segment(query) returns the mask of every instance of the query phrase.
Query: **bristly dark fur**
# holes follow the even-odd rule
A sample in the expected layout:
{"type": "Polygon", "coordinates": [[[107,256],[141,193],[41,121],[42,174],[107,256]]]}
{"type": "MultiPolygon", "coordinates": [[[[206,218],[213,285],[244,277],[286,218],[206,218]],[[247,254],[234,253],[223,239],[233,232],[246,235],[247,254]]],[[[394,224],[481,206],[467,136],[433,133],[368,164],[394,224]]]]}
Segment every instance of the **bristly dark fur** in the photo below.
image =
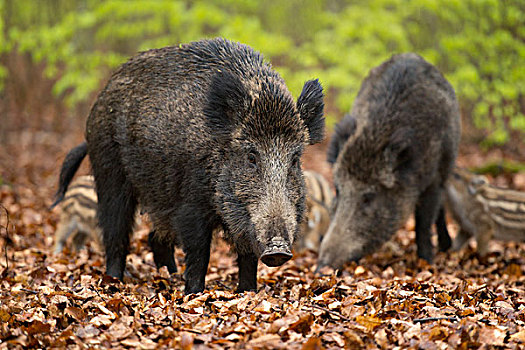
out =
{"type": "Polygon", "coordinates": [[[350,114],[346,114],[343,118],[335,127],[329,145],[327,153],[327,160],[330,164],[334,164],[341,150],[345,143],[351,135],[355,132],[356,126],[356,121],[350,114]]]}
{"type": "Polygon", "coordinates": [[[318,118],[323,115],[324,110],[323,89],[317,78],[306,82],[300,95],[297,101],[297,105],[301,116],[305,122],[306,125],[309,125],[310,140],[310,144],[314,144],[322,141],[324,137],[325,127],[325,123],[324,118],[318,118]],[[316,103],[311,103],[311,101],[316,101],[316,103]]]}
{"type": "Polygon", "coordinates": [[[207,102],[203,112],[207,117],[207,122],[212,130],[218,132],[214,135],[225,138],[233,131],[235,124],[239,122],[238,118],[243,114],[239,113],[239,109],[248,110],[249,106],[248,96],[239,78],[235,75],[227,71],[219,71],[213,76],[207,96],[207,102]]]}
{"type": "Polygon", "coordinates": [[[156,228],[149,238],[157,266],[167,266],[170,273],[176,270],[173,254],[174,244],[180,244],[186,255],[186,293],[202,292],[209,259],[212,230],[222,227],[238,253],[239,273],[239,291],[256,289],[257,261],[259,257],[266,264],[281,264],[288,259],[293,238],[299,230],[305,207],[304,183],[299,160],[306,144],[321,141],[324,128],[322,87],[317,80],[307,82],[296,104],[283,80],[260,55],[248,46],[219,38],[148,51],[139,54],[117,69],[93,106],[86,127],[87,146],[97,187],[99,206],[98,215],[104,238],[107,273],[121,279],[123,275],[135,210],[138,203],[148,212],[156,228]]]}
{"type": "Polygon", "coordinates": [[[63,163],[60,174],[59,183],[59,187],[55,195],[55,200],[50,209],[54,208],[56,205],[62,201],[69,185],[81,163],[87,154],[87,144],[88,143],[84,142],[72,149],[67,155],[63,163]]]}
{"type": "MultiPolygon", "coordinates": [[[[460,137],[460,123],[458,103],[453,89],[438,70],[416,54],[402,54],[395,56],[372,70],[364,81],[352,108],[351,115],[344,118],[332,139],[328,159],[334,166],[334,183],[339,193],[332,223],[320,250],[320,265],[327,264],[339,268],[345,261],[356,260],[376,249],[392,235],[404,222],[410,213],[414,211],[416,224],[416,239],[419,257],[432,261],[431,227],[437,216],[444,184],[454,165],[460,137]]],[[[440,234],[440,246],[446,246],[445,237],[440,234]]]]}

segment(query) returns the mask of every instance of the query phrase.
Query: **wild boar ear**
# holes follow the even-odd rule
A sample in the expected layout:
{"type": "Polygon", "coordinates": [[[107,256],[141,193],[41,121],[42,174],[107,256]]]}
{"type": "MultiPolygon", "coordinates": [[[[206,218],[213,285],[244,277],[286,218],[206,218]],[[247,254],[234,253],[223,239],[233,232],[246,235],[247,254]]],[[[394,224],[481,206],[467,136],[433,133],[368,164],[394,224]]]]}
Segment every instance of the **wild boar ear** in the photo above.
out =
{"type": "Polygon", "coordinates": [[[479,191],[481,187],[487,184],[488,184],[488,179],[484,176],[480,175],[476,175],[472,179],[468,184],[467,188],[470,195],[474,195],[479,191]]]}
{"type": "Polygon", "coordinates": [[[355,132],[356,126],[356,122],[355,118],[348,114],[343,117],[343,119],[334,127],[334,132],[330,141],[327,153],[327,159],[329,163],[334,164],[338,156],[344,145],[350,136],[355,132]]]}
{"type": "Polygon", "coordinates": [[[323,98],[324,98],[322,86],[317,79],[308,81],[304,84],[303,89],[297,101],[297,107],[300,115],[308,129],[310,138],[310,144],[314,144],[320,142],[324,138],[325,120],[323,116],[324,106],[323,98]]]}
{"type": "Polygon", "coordinates": [[[404,129],[399,129],[393,133],[383,153],[385,163],[385,167],[380,171],[379,178],[383,185],[388,188],[392,188],[396,182],[402,182],[411,169],[413,164],[413,154],[414,152],[411,139],[413,135],[412,130],[404,129]]]}
{"type": "Polygon", "coordinates": [[[214,131],[229,130],[229,126],[233,125],[235,120],[241,117],[243,112],[246,107],[247,95],[243,85],[237,76],[227,71],[218,70],[212,79],[207,95],[207,101],[204,112],[210,125],[214,131]]]}

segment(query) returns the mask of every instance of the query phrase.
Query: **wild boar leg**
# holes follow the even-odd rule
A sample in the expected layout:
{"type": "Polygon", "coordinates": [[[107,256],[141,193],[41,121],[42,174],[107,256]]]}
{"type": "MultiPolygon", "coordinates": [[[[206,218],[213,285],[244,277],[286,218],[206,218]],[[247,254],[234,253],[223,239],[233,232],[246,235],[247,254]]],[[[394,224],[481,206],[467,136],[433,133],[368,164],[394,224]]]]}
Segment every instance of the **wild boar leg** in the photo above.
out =
{"type": "Polygon", "coordinates": [[[433,249],[431,241],[431,227],[435,220],[440,204],[440,199],[441,189],[438,185],[434,184],[426,189],[420,196],[416,205],[415,214],[416,228],[415,226],[416,236],[416,241],[419,257],[426,260],[430,264],[433,259],[433,249]]]}
{"type": "Polygon", "coordinates": [[[460,228],[454,240],[452,250],[455,251],[459,251],[468,241],[472,235],[465,230],[466,229],[460,228]]]}
{"type": "Polygon", "coordinates": [[[155,263],[157,268],[160,268],[165,265],[170,273],[177,273],[177,268],[174,257],[174,244],[162,241],[157,241],[155,234],[155,229],[149,233],[148,239],[148,243],[153,252],[154,258],[155,263]]]}
{"type": "Polygon", "coordinates": [[[76,230],[77,224],[75,220],[72,220],[66,223],[61,221],[57,227],[55,234],[55,246],[54,250],[55,254],[60,253],[63,249],[66,242],[69,236],[76,230]]]}
{"type": "MultiPolygon", "coordinates": [[[[185,282],[185,294],[189,294],[201,292],[205,289],[205,276],[207,272],[210,256],[210,250],[212,237],[213,227],[209,227],[204,220],[200,219],[199,211],[193,210],[193,215],[186,215],[184,218],[180,217],[176,220],[177,224],[174,230],[179,234],[182,240],[182,244],[185,255],[185,262],[186,266],[184,274],[185,282]]],[[[192,210],[183,210],[187,213],[192,211],[192,210]]]]}
{"type": "Polygon", "coordinates": [[[477,251],[479,256],[483,257],[488,254],[489,243],[493,236],[494,232],[493,221],[486,217],[480,219],[480,222],[478,222],[479,228],[477,234],[475,235],[477,244],[477,251]]]}
{"type": "Polygon", "coordinates": [[[132,186],[125,176],[122,170],[115,170],[114,165],[121,163],[112,157],[100,164],[92,160],[92,164],[95,177],[98,198],[99,202],[98,213],[99,223],[103,231],[103,239],[106,255],[106,273],[111,276],[122,280],[126,263],[126,259],[129,249],[129,243],[134,223],[135,213],[137,202],[133,194],[132,186]]]}
{"type": "Polygon", "coordinates": [[[449,234],[446,223],[445,209],[441,204],[436,221],[436,228],[438,236],[438,240],[439,250],[443,252],[447,251],[452,245],[452,241],[449,234]]]}
{"type": "Polygon", "coordinates": [[[252,254],[243,255],[239,254],[237,259],[239,270],[239,282],[237,292],[252,291],[257,291],[257,274],[258,260],[256,256],[252,254]]]}
{"type": "Polygon", "coordinates": [[[78,251],[83,248],[88,237],[89,237],[89,233],[85,232],[79,230],[75,236],[74,234],[73,241],[73,245],[76,251],[78,251]]]}

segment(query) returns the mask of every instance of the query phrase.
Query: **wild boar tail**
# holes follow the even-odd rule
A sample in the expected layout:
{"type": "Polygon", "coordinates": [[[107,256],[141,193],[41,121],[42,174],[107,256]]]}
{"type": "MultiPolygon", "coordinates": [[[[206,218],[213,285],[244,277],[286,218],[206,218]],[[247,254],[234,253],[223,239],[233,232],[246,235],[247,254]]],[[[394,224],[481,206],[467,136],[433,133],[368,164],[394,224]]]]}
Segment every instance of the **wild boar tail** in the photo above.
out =
{"type": "Polygon", "coordinates": [[[62,201],[64,197],[68,187],[71,181],[79,167],[82,161],[87,154],[87,144],[88,143],[84,142],[69,151],[62,165],[60,173],[59,182],[59,186],[57,191],[55,195],[55,200],[50,209],[54,208],[58,203],[62,201]]]}

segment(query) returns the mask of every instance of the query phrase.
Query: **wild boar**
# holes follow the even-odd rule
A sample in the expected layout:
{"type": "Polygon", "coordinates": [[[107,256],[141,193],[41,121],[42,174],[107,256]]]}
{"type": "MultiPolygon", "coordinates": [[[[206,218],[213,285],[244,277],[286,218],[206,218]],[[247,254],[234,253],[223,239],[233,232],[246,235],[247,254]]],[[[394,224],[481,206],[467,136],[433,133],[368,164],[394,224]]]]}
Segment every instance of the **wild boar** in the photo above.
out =
{"type": "Polygon", "coordinates": [[[54,252],[57,254],[62,251],[69,237],[73,234],[73,244],[76,250],[82,249],[87,239],[93,241],[97,246],[101,246],[102,240],[102,233],[96,217],[97,209],[97,195],[95,189],[95,184],[93,176],[80,176],[69,185],[68,189],[60,203],[61,214],[55,233],[55,239],[54,252]]]}
{"type": "Polygon", "coordinates": [[[321,245],[318,268],[328,265],[338,269],[346,262],[356,260],[380,247],[407,219],[410,213],[415,213],[418,256],[431,262],[433,258],[433,248],[431,242],[431,226],[435,221],[441,202],[441,195],[446,181],[454,165],[460,136],[460,122],[458,104],[453,88],[436,68],[414,53],[396,55],[371,71],[361,87],[350,114],[343,119],[336,129],[329,146],[328,157],[333,166],[334,182],[336,194],[331,225],[321,245]]]}
{"type": "Polygon", "coordinates": [[[330,223],[329,207],[333,198],[333,193],[329,183],[321,174],[311,170],[305,170],[304,175],[306,186],[306,212],[305,217],[301,225],[300,233],[295,242],[294,249],[300,251],[307,249],[314,251],[318,251],[320,243],[326,232],[330,223]]]}
{"type": "Polygon", "coordinates": [[[237,252],[239,269],[238,291],[255,290],[258,258],[268,266],[280,266],[292,257],[291,248],[304,214],[305,204],[305,191],[300,159],[305,146],[321,141],[324,135],[323,94],[321,84],[316,79],[306,82],[300,95],[295,103],[284,81],[258,53],[248,46],[219,38],[147,51],[139,54],[117,69],[95,103],[87,121],[85,145],[80,145],[63,168],[61,178],[68,179],[83,156],[89,154],[96,183],[99,201],[98,215],[104,238],[107,274],[122,279],[135,209],[139,203],[151,218],[156,231],[150,239],[157,265],[167,265],[169,272],[176,271],[173,253],[174,245],[180,244],[185,253],[185,293],[194,293],[204,290],[213,230],[220,227],[237,252]]]}
{"type": "Polygon", "coordinates": [[[525,192],[492,186],[486,177],[474,174],[465,169],[456,168],[446,185],[445,204],[448,211],[459,225],[460,229],[453,243],[453,250],[459,250],[473,236],[476,240],[478,253],[482,256],[487,254],[489,241],[493,238],[498,240],[509,241],[525,242],[525,192]]]}

